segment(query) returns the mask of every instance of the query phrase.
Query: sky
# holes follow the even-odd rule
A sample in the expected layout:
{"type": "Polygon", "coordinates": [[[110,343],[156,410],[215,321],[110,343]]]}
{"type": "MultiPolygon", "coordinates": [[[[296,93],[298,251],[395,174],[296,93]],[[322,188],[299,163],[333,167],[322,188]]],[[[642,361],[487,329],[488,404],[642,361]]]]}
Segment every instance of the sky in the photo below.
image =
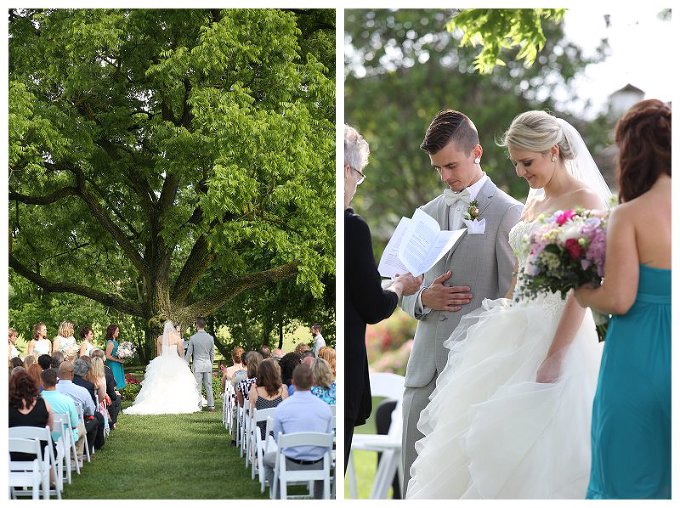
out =
{"type": "MultiPolygon", "coordinates": [[[[634,9],[617,7],[577,7],[568,10],[564,20],[566,36],[584,50],[586,55],[593,55],[602,37],[608,37],[611,54],[601,63],[588,66],[583,76],[573,84],[583,91],[583,98],[591,98],[594,107],[585,111],[585,116],[592,117],[605,105],[609,94],[630,83],[645,92],[645,98],[656,98],[666,101],[671,100],[672,90],[678,86],[674,76],[678,73],[669,56],[673,41],[671,31],[673,22],[659,20],[657,16],[660,10],[657,5],[647,6],[640,4],[634,9]],[[607,28],[604,14],[610,14],[610,24],[607,28]]],[[[584,107],[581,102],[566,106],[575,112],[584,107]]]]}

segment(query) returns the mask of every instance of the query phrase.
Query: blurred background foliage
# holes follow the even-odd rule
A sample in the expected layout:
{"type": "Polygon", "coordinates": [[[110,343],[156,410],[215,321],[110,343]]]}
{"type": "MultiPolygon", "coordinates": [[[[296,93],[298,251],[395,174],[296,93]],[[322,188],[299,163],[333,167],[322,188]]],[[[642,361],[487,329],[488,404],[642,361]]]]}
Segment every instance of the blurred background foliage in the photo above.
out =
{"type": "MultiPolygon", "coordinates": [[[[606,59],[608,46],[604,38],[593,56],[586,56],[581,48],[565,37],[562,11],[539,17],[545,42],[531,65],[521,59],[522,46],[503,47],[499,54],[505,65],[496,65],[490,74],[479,74],[474,61],[481,51],[479,47],[461,45],[464,33],[458,27],[449,32],[446,25],[459,12],[455,10],[345,10],[345,122],[357,128],[369,142],[371,154],[365,171],[368,177],[355,196],[351,206],[370,224],[377,261],[402,215],[411,217],[416,208],[434,198],[443,188],[425,153],[418,149],[427,127],[438,111],[449,108],[464,111],[476,124],[484,151],[482,167],[498,186],[524,203],[527,192],[526,182],[517,177],[505,150],[495,145],[517,114],[532,109],[547,110],[573,124],[581,133],[609,183],[613,186],[613,162],[610,154],[603,160],[597,158],[612,145],[611,133],[615,120],[606,111],[595,118],[586,119],[566,107],[587,93],[569,85],[588,65],[606,59]]],[[[404,372],[416,323],[399,310],[393,317],[366,330],[369,359],[374,370],[404,372]]],[[[497,17],[500,23],[508,24],[506,17],[497,17]]]]}

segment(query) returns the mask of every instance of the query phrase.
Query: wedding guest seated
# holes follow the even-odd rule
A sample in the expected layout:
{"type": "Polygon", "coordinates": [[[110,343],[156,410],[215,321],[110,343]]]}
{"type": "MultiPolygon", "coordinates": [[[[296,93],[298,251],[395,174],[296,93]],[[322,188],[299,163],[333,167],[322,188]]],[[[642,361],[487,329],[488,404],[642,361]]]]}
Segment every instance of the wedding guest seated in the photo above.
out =
{"type": "Polygon", "coordinates": [[[298,353],[302,358],[306,352],[310,352],[311,351],[313,356],[313,352],[310,346],[306,343],[301,342],[296,345],[294,352],[298,353]]]}
{"type": "Polygon", "coordinates": [[[316,358],[311,350],[307,352],[303,353],[302,356],[301,363],[306,365],[310,367],[310,369],[313,365],[316,358]]]}
{"type": "Polygon", "coordinates": [[[245,366],[242,362],[242,358],[244,351],[243,347],[237,346],[232,351],[231,355],[232,361],[232,365],[225,368],[225,372],[223,374],[223,380],[222,385],[223,391],[227,381],[231,382],[233,377],[235,373],[241,370],[245,370],[245,366]]]}
{"type": "Polygon", "coordinates": [[[292,380],[292,375],[295,369],[301,362],[301,356],[295,352],[291,352],[284,355],[281,359],[279,363],[281,369],[282,383],[288,386],[288,394],[292,395],[294,388],[292,380]]]}
{"type": "Polygon", "coordinates": [[[61,363],[57,374],[59,379],[56,387],[57,391],[63,394],[70,396],[83,410],[85,430],[90,449],[90,453],[93,453],[95,441],[96,441],[99,428],[99,421],[95,416],[95,406],[91,396],[86,389],[73,383],[74,373],[73,365],[69,362],[65,361],[61,363]]]}
{"type": "MultiPolygon", "coordinates": [[[[250,388],[249,400],[251,408],[262,409],[268,409],[276,407],[288,396],[287,386],[282,384],[280,367],[276,360],[269,358],[262,361],[259,365],[257,371],[257,383],[250,388]]],[[[258,423],[262,438],[265,438],[266,421],[258,423]]]]}
{"type": "Polygon", "coordinates": [[[328,404],[332,405],[336,405],[336,384],[333,378],[332,372],[327,361],[320,357],[314,361],[312,366],[313,380],[313,385],[311,389],[312,393],[328,404]]]}
{"type": "Polygon", "coordinates": [[[89,359],[90,367],[85,377],[86,380],[91,382],[94,384],[99,403],[97,410],[104,416],[105,428],[110,428],[109,422],[110,418],[107,407],[111,404],[111,400],[108,395],[106,390],[107,388],[105,377],[104,364],[102,358],[97,358],[83,357],[89,359]]]}
{"type": "Polygon", "coordinates": [[[17,373],[18,372],[26,372],[26,369],[22,366],[15,366],[10,373],[10,377],[17,373]]]}
{"type": "Polygon", "coordinates": [[[282,349],[277,348],[272,351],[272,358],[278,361],[284,356],[284,353],[282,349]]]}
{"type": "MultiPolygon", "coordinates": [[[[44,428],[47,424],[53,430],[53,414],[49,403],[39,395],[38,387],[27,371],[18,371],[9,379],[9,408],[8,419],[9,427],[27,426],[44,428]]],[[[36,455],[16,452],[11,454],[11,460],[23,461],[33,460],[36,455]]],[[[48,442],[41,442],[43,448],[48,442]]]]}
{"type": "MultiPolygon", "coordinates": [[[[56,390],[57,378],[57,373],[55,369],[50,368],[45,370],[41,374],[41,378],[44,389],[41,395],[50,406],[55,414],[68,414],[71,422],[73,439],[76,444],[78,456],[73,458],[82,466],[82,459],[84,451],[84,447],[86,431],[83,422],[79,420],[74,399],[56,390]]],[[[53,439],[58,439],[61,433],[61,429],[56,429],[53,433],[53,439]]]]}
{"type": "MultiPolygon", "coordinates": [[[[284,434],[304,432],[310,432],[331,433],[333,426],[331,410],[329,406],[309,391],[312,385],[312,371],[307,365],[298,365],[293,372],[293,382],[295,389],[293,395],[282,402],[277,406],[274,416],[273,433],[276,438],[280,433],[284,434]]],[[[286,470],[314,470],[323,467],[322,460],[326,449],[321,447],[301,446],[303,447],[288,447],[283,452],[286,457],[286,470]]],[[[264,458],[265,476],[271,486],[273,481],[273,474],[275,462],[275,454],[267,453],[264,458]]],[[[314,496],[317,500],[322,497],[323,481],[314,481],[314,496]]]]}
{"type": "Polygon", "coordinates": [[[43,371],[44,370],[49,369],[51,366],[52,358],[51,356],[47,354],[43,354],[38,357],[37,362],[43,371]]]}
{"type": "MultiPolygon", "coordinates": [[[[108,407],[110,418],[110,430],[114,430],[117,422],[117,416],[121,409],[122,397],[120,393],[116,388],[115,379],[112,371],[110,367],[104,364],[104,375],[106,383],[106,392],[111,402],[108,407]]],[[[94,349],[91,353],[92,362],[97,358],[103,361],[105,360],[105,354],[103,350],[99,349],[94,349]]]]}
{"type": "Polygon", "coordinates": [[[97,450],[104,446],[106,436],[105,431],[105,419],[97,404],[97,388],[95,384],[87,378],[90,368],[88,363],[92,360],[88,357],[84,357],[78,359],[73,362],[74,375],[73,379],[73,383],[86,389],[90,395],[95,406],[93,415],[97,419],[99,424],[94,445],[97,450]]]}
{"type": "Polygon", "coordinates": [[[335,350],[331,347],[326,346],[319,350],[319,357],[323,358],[328,362],[332,372],[333,378],[335,381],[336,375],[336,354],[335,350]]]}
{"type": "Polygon", "coordinates": [[[38,363],[33,363],[25,370],[32,379],[39,390],[39,392],[42,391],[42,385],[40,375],[43,370],[38,363]]]}
{"type": "Polygon", "coordinates": [[[64,360],[64,356],[62,352],[58,351],[51,354],[51,361],[50,368],[53,368],[58,369],[61,364],[64,360]]]}
{"type": "Polygon", "coordinates": [[[236,395],[239,406],[243,407],[245,402],[248,398],[251,387],[257,382],[257,369],[262,360],[261,354],[256,351],[250,351],[247,355],[247,377],[239,383],[236,389],[236,395]]]}
{"type": "Polygon", "coordinates": [[[23,363],[24,369],[28,369],[32,364],[37,363],[37,357],[33,354],[29,354],[24,358],[23,363]]]}
{"type": "Polygon", "coordinates": [[[236,390],[236,388],[240,382],[247,378],[247,359],[248,353],[243,351],[241,358],[241,363],[243,368],[235,371],[232,376],[231,381],[232,384],[236,390]]]}
{"type": "Polygon", "coordinates": [[[16,367],[23,367],[24,365],[23,360],[19,357],[15,357],[10,360],[10,369],[14,369],[16,367]]]}

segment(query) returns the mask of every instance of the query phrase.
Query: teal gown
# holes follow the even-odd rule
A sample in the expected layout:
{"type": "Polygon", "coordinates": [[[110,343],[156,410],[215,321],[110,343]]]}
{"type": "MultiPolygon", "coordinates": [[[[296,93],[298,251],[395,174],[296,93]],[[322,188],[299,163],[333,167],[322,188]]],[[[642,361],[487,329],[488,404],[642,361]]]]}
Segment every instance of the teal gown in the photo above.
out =
{"type": "MultiPolygon", "coordinates": [[[[116,385],[116,389],[120,390],[126,387],[124,368],[122,364],[118,362],[111,361],[107,359],[105,363],[110,367],[113,373],[116,385]]],[[[119,344],[116,340],[110,339],[106,342],[112,342],[114,346],[111,355],[115,357],[117,354],[119,344]]]]}
{"type": "Polygon", "coordinates": [[[671,270],[654,268],[641,265],[638,291],[634,305],[625,315],[614,316],[608,327],[592,414],[592,463],[587,499],[669,499],[671,495],[671,270]]]}

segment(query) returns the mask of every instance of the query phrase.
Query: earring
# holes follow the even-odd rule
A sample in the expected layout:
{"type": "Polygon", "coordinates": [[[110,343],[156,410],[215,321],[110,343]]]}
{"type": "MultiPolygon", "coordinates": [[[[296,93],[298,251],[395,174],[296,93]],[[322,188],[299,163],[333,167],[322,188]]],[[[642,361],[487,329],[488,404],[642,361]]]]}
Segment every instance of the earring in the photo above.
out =
{"type": "Polygon", "coordinates": [[[480,158],[478,157],[474,159],[474,162],[475,164],[479,164],[480,162],[480,158]]]}
{"type": "Polygon", "coordinates": [[[551,159],[551,163],[552,161],[553,163],[557,161],[557,159],[555,155],[553,154],[551,159]]]}

